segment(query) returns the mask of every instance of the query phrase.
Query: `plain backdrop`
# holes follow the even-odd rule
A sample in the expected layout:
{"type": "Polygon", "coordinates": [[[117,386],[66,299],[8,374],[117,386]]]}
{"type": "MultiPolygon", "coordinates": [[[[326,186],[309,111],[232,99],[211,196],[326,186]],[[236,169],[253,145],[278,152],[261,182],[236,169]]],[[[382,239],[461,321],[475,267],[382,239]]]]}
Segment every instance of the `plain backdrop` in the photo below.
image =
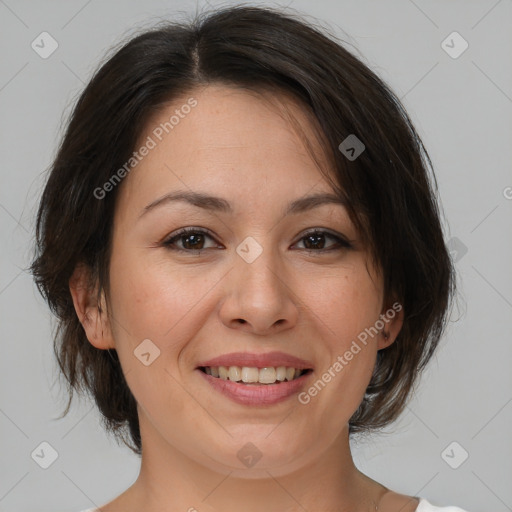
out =
{"type": "MultiPolygon", "coordinates": [[[[446,1],[297,0],[285,2],[253,2],[273,6],[287,6],[317,19],[348,43],[348,48],[388,82],[404,103],[434,162],[445,217],[446,237],[457,265],[459,284],[459,304],[437,354],[403,416],[383,434],[352,442],[356,465],[369,476],[398,492],[425,497],[437,505],[458,505],[471,512],[512,511],[512,371],[512,319],[512,120],[512,0],[446,1]]],[[[138,473],[140,459],[102,432],[97,412],[89,400],[75,401],[69,416],[59,420],[65,401],[52,351],[53,320],[26,270],[31,260],[36,205],[70,108],[108,49],[134,31],[162,19],[182,19],[208,7],[225,6],[231,2],[78,0],[56,1],[0,0],[0,128],[1,132],[0,203],[0,334],[1,338],[0,449],[0,512],[73,512],[108,502],[132,484],[138,473]],[[44,59],[31,46],[46,31],[59,45],[53,54],[44,59]],[[43,442],[49,443],[58,456],[51,466],[43,470],[34,454],[51,451],[43,442]]]]}

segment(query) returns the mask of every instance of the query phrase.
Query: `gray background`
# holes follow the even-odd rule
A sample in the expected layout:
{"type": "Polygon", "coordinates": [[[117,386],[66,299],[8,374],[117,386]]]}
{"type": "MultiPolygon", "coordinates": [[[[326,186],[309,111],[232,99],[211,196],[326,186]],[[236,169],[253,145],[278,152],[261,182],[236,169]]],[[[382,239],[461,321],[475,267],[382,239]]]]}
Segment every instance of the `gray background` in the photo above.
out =
{"type": "MultiPolygon", "coordinates": [[[[512,0],[450,1],[294,1],[265,4],[286,5],[317,18],[356,48],[356,54],[392,86],[404,103],[433,159],[446,218],[446,236],[450,239],[459,275],[460,299],[448,331],[405,414],[385,434],[352,443],[356,464],[368,475],[399,492],[422,496],[439,505],[455,504],[471,511],[512,511],[512,379],[511,364],[512,260],[511,214],[512,210],[512,98],[512,0]],[[447,54],[440,43],[455,30],[469,43],[469,48],[456,59],[447,54]],[[470,455],[461,465],[465,450],[470,455]]],[[[26,270],[31,258],[33,220],[46,169],[55,154],[65,114],[103,56],[105,50],[138,27],[144,27],[161,18],[181,16],[207,4],[193,1],[32,1],[0,0],[0,35],[3,60],[0,69],[1,146],[0,227],[1,231],[0,300],[1,371],[0,422],[1,436],[0,511],[76,511],[108,502],[128,487],[138,477],[139,459],[103,433],[91,401],[76,401],[68,417],[57,420],[65,403],[53,359],[51,317],[26,270]],[[31,47],[31,43],[45,30],[59,42],[57,51],[44,60],[31,47]],[[45,440],[58,451],[58,459],[47,469],[42,469],[30,455],[45,440]]],[[[212,1],[209,6],[227,5],[212,1]]]]}

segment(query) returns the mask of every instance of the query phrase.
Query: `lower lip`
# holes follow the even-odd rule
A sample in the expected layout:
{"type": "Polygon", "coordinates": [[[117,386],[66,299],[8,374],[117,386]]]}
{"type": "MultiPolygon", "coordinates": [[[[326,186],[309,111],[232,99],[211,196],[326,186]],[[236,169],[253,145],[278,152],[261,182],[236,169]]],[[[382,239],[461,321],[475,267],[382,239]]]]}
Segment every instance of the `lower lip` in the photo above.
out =
{"type": "Polygon", "coordinates": [[[278,403],[287,399],[301,390],[312,372],[307,373],[294,380],[273,384],[263,384],[259,385],[253,384],[249,385],[214,377],[205,373],[198,369],[196,371],[200,373],[212,387],[238,404],[247,405],[269,405],[278,403]]]}

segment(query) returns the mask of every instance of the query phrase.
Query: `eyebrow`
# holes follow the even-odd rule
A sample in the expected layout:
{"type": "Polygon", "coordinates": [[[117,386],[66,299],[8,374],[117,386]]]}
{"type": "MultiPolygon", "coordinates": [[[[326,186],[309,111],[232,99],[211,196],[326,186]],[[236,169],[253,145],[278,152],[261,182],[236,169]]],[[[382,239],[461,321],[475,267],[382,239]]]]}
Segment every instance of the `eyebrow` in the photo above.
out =
{"type": "MultiPolygon", "coordinates": [[[[230,203],[225,199],[199,192],[189,191],[177,191],[166,194],[147,205],[142,211],[139,218],[158,207],[174,202],[184,202],[209,211],[214,211],[233,214],[233,209],[230,203]]],[[[288,204],[283,215],[290,215],[297,214],[328,204],[336,204],[345,206],[346,202],[342,197],[329,193],[318,193],[297,199],[288,204]]]]}

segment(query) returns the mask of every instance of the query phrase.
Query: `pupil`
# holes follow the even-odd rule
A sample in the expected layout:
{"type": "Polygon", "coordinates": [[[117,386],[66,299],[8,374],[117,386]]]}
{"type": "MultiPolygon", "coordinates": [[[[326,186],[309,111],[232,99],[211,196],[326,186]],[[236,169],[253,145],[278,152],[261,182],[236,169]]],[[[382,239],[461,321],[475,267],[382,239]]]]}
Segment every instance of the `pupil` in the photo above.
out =
{"type": "MultiPolygon", "coordinates": [[[[323,248],[323,244],[320,242],[324,236],[320,234],[316,235],[309,235],[305,238],[306,242],[306,248],[312,248],[308,246],[310,241],[312,241],[313,248],[323,248]]],[[[184,245],[189,245],[192,239],[191,245],[194,246],[191,248],[197,248],[197,245],[201,243],[202,234],[191,234],[184,237],[186,241],[184,245]]]]}
{"type": "MultiPolygon", "coordinates": [[[[320,235],[308,235],[306,238],[306,240],[312,240],[316,239],[318,243],[318,239],[320,238],[323,238],[323,235],[319,234],[320,235]]],[[[318,244],[317,246],[315,242],[313,247],[318,248],[318,244]]],[[[323,246],[323,244],[320,245],[322,245],[321,249],[323,246]]],[[[306,243],[306,246],[308,249],[307,245],[306,243]]]]}
{"type": "MultiPolygon", "coordinates": [[[[191,248],[196,248],[198,240],[197,238],[198,236],[200,237],[203,235],[197,235],[191,234],[193,235],[187,235],[184,240],[188,240],[185,242],[185,245],[188,245],[189,242],[188,241],[190,239],[195,240],[195,244],[193,241],[192,243],[193,247],[191,248]]],[[[200,240],[199,241],[200,243],[200,240]]]]}

